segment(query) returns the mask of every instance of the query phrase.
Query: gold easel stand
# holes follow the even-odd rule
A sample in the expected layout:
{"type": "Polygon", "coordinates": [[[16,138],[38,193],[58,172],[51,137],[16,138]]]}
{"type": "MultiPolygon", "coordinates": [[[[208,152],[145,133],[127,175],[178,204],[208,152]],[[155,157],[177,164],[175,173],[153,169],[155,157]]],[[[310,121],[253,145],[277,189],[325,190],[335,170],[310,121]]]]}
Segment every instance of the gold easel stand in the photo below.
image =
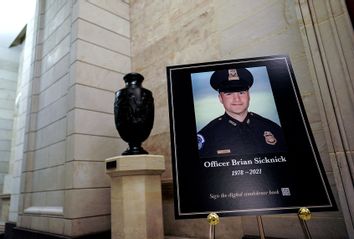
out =
{"type": "Polygon", "coordinates": [[[309,209],[305,207],[303,207],[299,209],[298,213],[298,217],[303,230],[305,235],[306,239],[312,239],[311,235],[306,222],[307,221],[311,219],[311,213],[309,209]]]}
{"type": "Polygon", "coordinates": [[[255,216],[257,217],[257,221],[259,233],[261,239],[265,239],[265,236],[263,224],[261,216],[255,216]]]}
{"type": "Polygon", "coordinates": [[[220,221],[219,216],[215,213],[211,213],[207,216],[207,220],[210,226],[209,235],[209,239],[215,239],[215,232],[216,226],[220,221]]]}

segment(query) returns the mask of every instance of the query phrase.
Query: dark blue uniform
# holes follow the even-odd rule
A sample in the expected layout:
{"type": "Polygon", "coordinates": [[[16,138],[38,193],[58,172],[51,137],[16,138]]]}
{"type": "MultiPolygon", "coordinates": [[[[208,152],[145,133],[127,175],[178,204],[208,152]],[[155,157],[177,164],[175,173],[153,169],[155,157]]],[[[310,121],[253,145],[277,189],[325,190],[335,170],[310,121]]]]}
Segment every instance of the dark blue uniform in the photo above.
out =
{"type": "Polygon", "coordinates": [[[286,151],[286,146],[281,127],[272,121],[250,111],[243,122],[240,122],[234,119],[225,113],[225,114],[213,120],[198,132],[198,145],[200,157],[204,158],[207,157],[215,157],[245,154],[267,153],[282,152],[286,151]]]}

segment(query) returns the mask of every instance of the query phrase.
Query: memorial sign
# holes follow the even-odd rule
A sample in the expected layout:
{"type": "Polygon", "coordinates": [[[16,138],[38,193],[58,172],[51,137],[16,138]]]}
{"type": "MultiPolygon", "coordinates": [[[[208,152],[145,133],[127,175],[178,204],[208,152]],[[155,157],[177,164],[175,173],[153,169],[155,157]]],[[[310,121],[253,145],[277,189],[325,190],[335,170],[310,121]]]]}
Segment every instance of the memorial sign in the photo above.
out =
{"type": "Polygon", "coordinates": [[[254,58],[171,66],[167,67],[172,152],[176,218],[188,218],[205,217],[212,211],[222,216],[243,215],[259,215],[264,214],[297,212],[300,207],[307,207],[312,211],[335,210],[336,207],[307,118],[290,61],[288,56],[279,55],[254,58]]]}

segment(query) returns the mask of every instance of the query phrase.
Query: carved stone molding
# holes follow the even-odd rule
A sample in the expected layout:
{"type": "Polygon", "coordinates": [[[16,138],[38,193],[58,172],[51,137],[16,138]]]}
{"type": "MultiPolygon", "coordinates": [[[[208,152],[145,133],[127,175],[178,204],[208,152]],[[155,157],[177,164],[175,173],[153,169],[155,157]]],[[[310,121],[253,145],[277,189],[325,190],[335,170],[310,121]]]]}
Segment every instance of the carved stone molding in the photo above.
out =
{"type": "Polygon", "coordinates": [[[350,238],[354,238],[354,193],[353,183],[354,179],[354,113],[353,109],[354,103],[354,63],[354,43],[353,30],[344,0],[297,0],[297,11],[300,28],[312,77],[317,99],[321,112],[321,118],[325,133],[332,166],[340,202],[341,210],[345,219],[348,234],[350,238]]]}

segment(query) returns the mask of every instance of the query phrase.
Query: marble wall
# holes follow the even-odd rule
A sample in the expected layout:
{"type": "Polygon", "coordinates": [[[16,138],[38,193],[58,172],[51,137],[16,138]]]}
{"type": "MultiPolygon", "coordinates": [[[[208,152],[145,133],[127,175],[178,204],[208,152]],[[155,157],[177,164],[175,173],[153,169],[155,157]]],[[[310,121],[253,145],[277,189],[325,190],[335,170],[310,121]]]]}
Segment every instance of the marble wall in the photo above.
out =
{"type": "Polygon", "coordinates": [[[17,222],[19,210],[20,189],[21,173],[24,156],[26,124],[26,121],[30,114],[28,107],[30,103],[30,93],[32,76],[33,72],[32,65],[33,60],[34,28],[34,17],[27,24],[26,28],[27,36],[25,40],[22,44],[21,56],[19,58],[20,62],[18,82],[17,81],[16,103],[14,109],[15,113],[14,116],[13,135],[12,140],[10,164],[9,171],[5,181],[5,187],[3,192],[11,194],[8,220],[12,222],[17,222]]]}
{"type": "MultiPolygon", "coordinates": [[[[327,98],[336,102],[340,89],[334,94],[322,94],[327,85],[336,81],[323,81],[319,69],[324,58],[310,58],[322,49],[328,49],[328,56],[339,51],[331,45],[323,44],[316,48],[309,35],[320,32],[325,40],[329,29],[323,26],[342,20],[335,28],[346,38],[352,39],[352,33],[346,27],[346,12],[338,10],[331,13],[337,19],[319,17],[318,28],[308,31],[314,24],[307,21],[306,9],[314,11],[314,5],[307,6],[308,2],[316,5],[316,11],[326,11],[329,6],[332,10],[343,9],[342,0],[328,1],[322,5],[321,1],[265,0],[250,1],[244,0],[176,0],[170,1],[148,0],[60,0],[38,0],[37,16],[28,31],[26,43],[29,50],[24,59],[30,59],[24,74],[19,107],[17,149],[14,163],[20,168],[19,162],[23,161],[22,170],[14,174],[17,181],[21,178],[21,192],[14,194],[10,215],[19,227],[74,237],[110,229],[110,181],[104,170],[104,159],[121,154],[128,145],[120,139],[114,125],[113,108],[114,92],[124,86],[122,78],[127,72],[136,71],[145,76],[143,86],[153,92],[156,110],[154,127],[149,139],[143,144],[150,154],[163,155],[166,160],[166,171],[162,174],[164,191],[163,206],[165,236],[208,238],[209,226],[205,219],[175,220],[173,210],[172,175],[166,71],[166,66],[202,62],[280,54],[286,54],[290,56],[303,101],[327,175],[339,206],[339,212],[314,213],[308,229],[318,238],[347,238],[348,223],[350,203],[344,195],[346,191],[337,189],[339,184],[349,192],[350,178],[342,178],[340,171],[344,161],[337,161],[344,154],[351,155],[352,136],[350,123],[346,123],[341,132],[347,132],[344,151],[335,126],[343,121],[332,123],[331,119],[338,117],[346,122],[352,99],[340,99],[344,106],[341,116],[334,113],[337,104],[324,103],[327,98]],[[20,206],[17,219],[16,205],[20,206]]],[[[293,238],[299,238],[303,236],[296,214],[263,216],[266,236],[293,238]]],[[[254,216],[223,218],[217,229],[218,237],[227,238],[240,238],[245,234],[257,235],[258,231],[254,216]]],[[[327,77],[350,61],[353,40],[346,41],[332,34],[336,45],[344,48],[338,61],[344,63],[338,65],[334,62],[324,67],[327,77]]],[[[353,73],[349,66],[345,72],[344,77],[348,91],[345,95],[351,95],[353,73]]]]}
{"type": "Polygon", "coordinates": [[[0,190],[2,191],[3,187],[4,177],[8,170],[9,166],[9,162],[11,150],[12,134],[13,121],[14,109],[16,94],[16,90],[18,74],[20,49],[11,49],[0,47],[0,190]]]}
{"type": "Polygon", "coordinates": [[[126,2],[108,1],[78,1],[64,0],[62,1],[38,1],[37,16],[32,34],[35,36],[33,48],[34,52],[31,64],[33,69],[28,98],[29,100],[25,134],[24,158],[23,162],[19,217],[17,223],[19,227],[46,232],[70,236],[77,236],[110,230],[110,178],[105,174],[104,159],[120,154],[127,146],[119,137],[114,125],[113,108],[114,92],[124,86],[122,76],[130,71],[130,47],[129,6],[126,2]]]}
{"type": "Polygon", "coordinates": [[[350,238],[354,238],[354,203],[352,199],[354,195],[353,181],[354,165],[352,150],[354,143],[352,134],[354,115],[352,110],[352,106],[354,101],[353,94],[353,85],[354,69],[350,66],[354,64],[354,49],[353,27],[348,16],[348,12],[344,1],[326,1],[326,5],[320,1],[300,1],[298,5],[299,24],[304,42],[307,57],[322,121],[324,131],[336,188],[338,192],[338,199],[345,221],[348,234],[350,238]]]}
{"type": "Polygon", "coordinates": [[[65,187],[68,193],[65,199],[64,217],[72,220],[70,235],[74,236],[103,231],[110,229],[110,179],[105,173],[104,159],[120,154],[127,146],[120,138],[114,126],[113,108],[114,92],[124,86],[122,76],[130,71],[130,39],[129,16],[129,5],[122,1],[103,1],[90,0],[86,1],[75,1],[71,19],[72,24],[71,37],[70,72],[70,80],[68,92],[67,132],[66,173],[65,187]]]}
{"type": "MultiPolygon", "coordinates": [[[[299,4],[305,2],[272,0],[245,1],[241,0],[235,1],[222,0],[218,1],[208,0],[186,1],[140,1],[131,0],[132,69],[141,73],[146,77],[145,86],[152,90],[157,100],[155,127],[150,138],[146,143],[148,150],[155,154],[163,154],[167,160],[166,164],[167,169],[163,176],[167,186],[172,180],[167,93],[166,66],[202,62],[253,57],[280,54],[286,54],[290,57],[307,115],[328,177],[338,203],[340,203],[327,142],[326,128],[323,127],[322,106],[319,105],[318,93],[309,64],[308,49],[303,34],[299,4]]],[[[175,235],[207,238],[206,220],[173,220],[173,206],[172,197],[164,197],[165,234],[170,235],[175,235]]],[[[330,238],[334,235],[339,238],[346,238],[347,234],[345,222],[340,208],[338,212],[314,213],[314,218],[309,226],[315,237],[324,238],[330,238]]],[[[296,215],[280,215],[264,216],[266,236],[293,238],[303,237],[303,233],[296,215]]],[[[258,228],[254,217],[237,217],[225,219],[230,225],[225,222],[223,230],[218,230],[218,236],[225,238],[238,238],[243,234],[258,235],[258,228]]],[[[314,1],[324,8],[331,4],[314,1]]],[[[334,5],[341,1],[333,1],[334,5]]]]}
{"type": "Polygon", "coordinates": [[[63,186],[64,174],[66,122],[65,111],[60,108],[65,108],[66,90],[68,78],[65,67],[69,50],[68,39],[69,32],[68,23],[61,25],[69,15],[64,0],[50,7],[42,1],[37,1],[37,8],[32,31],[27,31],[27,37],[33,37],[33,43],[26,48],[33,49],[30,66],[32,70],[29,79],[26,127],[25,127],[22,171],[21,190],[19,202],[19,215],[17,223],[20,227],[39,230],[44,230],[48,227],[53,228],[53,224],[59,221],[56,217],[62,215],[63,211],[64,185],[63,186]],[[60,8],[62,13],[56,13],[60,8]]]}
{"type": "Polygon", "coordinates": [[[18,73],[20,66],[21,46],[10,48],[1,46],[0,49],[0,193],[0,231],[3,231],[4,222],[8,220],[11,185],[7,183],[9,177],[10,177],[8,173],[11,167],[11,157],[12,145],[17,144],[13,138],[16,131],[14,131],[15,117],[17,113],[15,109],[15,102],[19,100],[16,97],[16,91],[18,83],[18,73]]]}

